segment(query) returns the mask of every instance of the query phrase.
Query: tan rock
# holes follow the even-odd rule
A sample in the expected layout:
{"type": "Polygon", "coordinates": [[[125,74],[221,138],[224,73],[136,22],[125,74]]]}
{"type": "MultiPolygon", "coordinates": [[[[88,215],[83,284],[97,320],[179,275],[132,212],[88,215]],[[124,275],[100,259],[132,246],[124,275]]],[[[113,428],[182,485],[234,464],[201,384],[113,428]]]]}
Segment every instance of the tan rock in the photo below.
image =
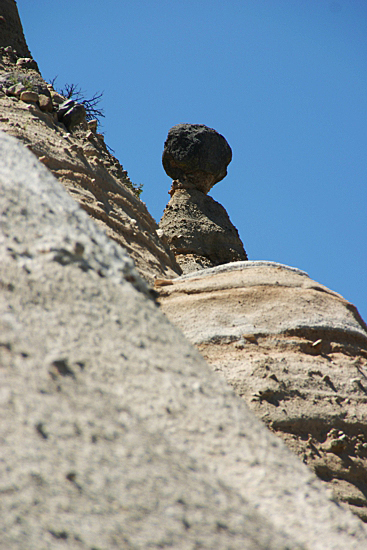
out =
{"type": "Polygon", "coordinates": [[[36,61],[31,58],[19,58],[16,63],[17,67],[21,68],[22,69],[28,69],[26,70],[33,69],[37,71],[38,71],[38,67],[36,61]]]}
{"type": "Polygon", "coordinates": [[[97,127],[98,121],[95,119],[88,121],[88,123],[87,123],[90,130],[94,133],[96,133],[97,129],[97,127]]]}
{"type": "Polygon", "coordinates": [[[43,94],[40,94],[39,97],[39,101],[40,109],[45,112],[52,112],[53,108],[53,104],[51,99],[52,98],[43,94]]]}
{"type": "Polygon", "coordinates": [[[20,100],[29,103],[35,103],[39,101],[39,96],[36,92],[28,90],[21,92],[20,96],[20,100]]]}
{"type": "MultiPolygon", "coordinates": [[[[115,157],[110,154],[102,139],[93,139],[93,147],[88,139],[89,127],[85,123],[85,129],[78,130],[71,138],[63,125],[57,122],[57,113],[51,118],[48,113],[33,109],[34,103],[29,103],[30,111],[25,111],[24,104],[4,96],[0,106],[0,118],[6,118],[7,122],[2,129],[27,144],[32,144],[32,150],[64,186],[71,195],[109,236],[122,246],[126,248],[136,264],[139,273],[148,281],[152,283],[156,277],[169,278],[178,276],[181,272],[168,245],[159,238],[156,232],[158,227],[145,205],[132,191],[132,185],[126,172],[115,157]],[[91,147],[92,156],[85,155],[87,145],[91,147]],[[130,222],[133,217],[137,225],[137,229],[132,228],[130,222]],[[71,143],[66,149],[64,143],[71,143]]],[[[66,100],[55,92],[50,91],[53,103],[66,100]]]]}
{"type": "Polygon", "coordinates": [[[171,285],[158,287],[162,309],[166,314],[198,348],[214,370],[221,374],[257,415],[325,482],[331,483],[337,497],[351,505],[352,510],[367,522],[367,501],[366,497],[367,459],[367,328],[356,308],[341,296],[309,278],[305,272],[270,262],[238,262],[175,279],[171,285]],[[358,491],[358,506],[354,497],[358,491]],[[338,489],[340,482],[344,490],[338,489]]]}
{"type": "Polygon", "coordinates": [[[98,157],[99,155],[98,151],[94,146],[90,144],[86,144],[83,148],[83,154],[87,157],[98,157]]]}
{"type": "Polygon", "coordinates": [[[53,102],[59,105],[65,102],[65,97],[64,97],[58,93],[54,91],[50,90],[51,97],[53,102]]]}
{"type": "Polygon", "coordinates": [[[224,207],[211,197],[193,187],[186,187],[179,183],[173,182],[171,199],[165,209],[159,227],[174,253],[183,273],[187,273],[235,261],[247,260],[247,255],[237,230],[232,223],[224,207]]]}

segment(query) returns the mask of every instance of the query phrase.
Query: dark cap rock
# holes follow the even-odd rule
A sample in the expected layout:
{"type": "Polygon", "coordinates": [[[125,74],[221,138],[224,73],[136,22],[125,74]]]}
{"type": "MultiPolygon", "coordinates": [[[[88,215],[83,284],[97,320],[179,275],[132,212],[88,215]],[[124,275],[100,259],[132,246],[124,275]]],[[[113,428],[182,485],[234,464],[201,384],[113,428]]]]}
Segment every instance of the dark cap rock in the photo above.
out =
{"type": "Polygon", "coordinates": [[[193,187],[206,194],[213,186],[227,175],[227,167],[232,158],[232,150],[224,137],[213,129],[201,124],[178,124],[171,128],[166,139],[162,159],[163,166],[168,176],[186,186],[193,187]]]}

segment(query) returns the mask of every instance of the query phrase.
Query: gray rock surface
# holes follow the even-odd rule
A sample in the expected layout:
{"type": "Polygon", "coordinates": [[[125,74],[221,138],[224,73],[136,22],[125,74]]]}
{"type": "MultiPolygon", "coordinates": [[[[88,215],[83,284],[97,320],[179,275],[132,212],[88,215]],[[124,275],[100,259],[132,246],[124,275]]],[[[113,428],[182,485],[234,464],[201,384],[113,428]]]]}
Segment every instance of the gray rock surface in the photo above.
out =
{"type": "Polygon", "coordinates": [[[105,236],[29,151],[13,138],[0,133],[0,156],[1,228],[0,241],[1,383],[0,387],[2,460],[1,465],[1,516],[0,547],[12,549],[75,548],[141,548],[169,546],[177,548],[291,548],[328,549],[363,548],[367,543],[367,533],[362,523],[347,510],[335,504],[316,477],[262,425],[219,377],[212,373],[202,359],[157,308],[145,283],[140,279],[125,251],[105,236]]]}
{"type": "Polygon", "coordinates": [[[177,261],[184,273],[247,259],[247,255],[237,230],[230,220],[225,208],[211,197],[194,188],[190,189],[177,189],[174,193],[165,210],[159,226],[175,255],[177,261]]]}
{"type": "Polygon", "coordinates": [[[222,180],[227,174],[227,167],[232,158],[232,151],[225,138],[213,129],[201,124],[186,124],[174,125],[170,130],[164,145],[162,160],[163,166],[166,172],[173,180],[177,180],[183,184],[187,184],[205,193],[218,182],[222,180]]]}

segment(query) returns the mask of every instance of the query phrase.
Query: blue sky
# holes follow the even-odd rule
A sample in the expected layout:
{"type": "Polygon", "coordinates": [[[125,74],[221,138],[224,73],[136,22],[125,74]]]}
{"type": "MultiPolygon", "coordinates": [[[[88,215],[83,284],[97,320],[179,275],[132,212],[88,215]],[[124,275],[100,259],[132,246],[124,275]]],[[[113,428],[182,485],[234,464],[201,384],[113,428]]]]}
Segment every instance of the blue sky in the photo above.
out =
{"type": "Polygon", "coordinates": [[[180,122],[202,123],[214,128],[225,136],[234,151],[226,178],[212,189],[210,194],[225,207],[238,230],[251,260],[273,260],[303,269],[314,279],[336,291],[355,304],[367,322],[367,0],[125,0],[65,0],[61,2],[18,0],[18,6],[28,45],[46,81],[57,76],[57,84],[76,83],[91,96],[98,91],[104,91],[101,105],[106,115],[102,128],[107,142],[133,181],[144,185],[142,199],[155,219],[159,220],[169,199],[170,180],[160,164],[163,144],[170,127],[180,122]]]}

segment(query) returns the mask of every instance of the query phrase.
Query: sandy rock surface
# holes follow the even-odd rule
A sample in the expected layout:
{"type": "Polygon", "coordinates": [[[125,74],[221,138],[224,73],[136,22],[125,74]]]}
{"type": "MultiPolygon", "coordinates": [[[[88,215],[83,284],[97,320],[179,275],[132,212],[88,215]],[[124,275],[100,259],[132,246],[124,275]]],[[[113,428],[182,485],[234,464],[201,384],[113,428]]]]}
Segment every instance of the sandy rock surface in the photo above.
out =
{"type": "Polygon", "coordinates": [[[239,262],[182,277],[160,288],[162,309],[168,316],[198,348],[215,371],[221,374],[256,414],[309,466],[332,488],[337,499],[348,503],[355,513],[367,522],[367,328],[355,307],[338,294],[309,278],[307,274],[299,270],[271,262],[239,262]]]}
{"type": "Polygon", "coordinates": [[[106,232],[108,236],[127,249],[141,275],[151,283],[155,277],[172,277],[182,273],[168,246],[161,241],[156,232],[157,225],[144,204],[130,189],[131,183],[126,172],[115,157],[109,153],[102,134],[91,131],[86,121],[71,133],[57,118],[56,107],[66,99],[57,94],[41,77],[34,69],[19,69],[16,64],[17,57],[2,51],[1,55],[3,64],[0,68],[0,129],[22,141],[40,160],[64,186],[69,193],[106,232]],[[30,102],[22,101],[19,96],[7,96],[4,92],[8,86],[6,80],[10,74],[12,81],[27,82],[38,94],[38,102],[30,102]],[[50,111],[49,96],[53,99],[53,107],[50,111]],[[42,101],[46,107],[41,111],[42,101]]]}
{"type": "Polygon", "coordinates": [[[225,208],[211,197],[195,189],[177,189],[170,200],[159,223],[159,228],[162,232],[166,241],[171,248],[184,274],[202,269],[216,266],[230,262],[242,260],[247,260],[247,255],[237,230],[230,220],[225,208]]]}
{"type": "Polygon", "coordinates": [[[144,282],[139,277],[125,251],[106,237],[32,154],[10,136],[0,134],[1,233],[0,260],[1,301],[1,423],[2,459],[1,486],[2,526],[0,544],[7,548],[155,548],[169,545],[179,548],[360,548],[367,544],[367,532],[361,521],[335,503],[317,478],[250,412],[246,406],[207,365],[157,308],[144,282]]]}

